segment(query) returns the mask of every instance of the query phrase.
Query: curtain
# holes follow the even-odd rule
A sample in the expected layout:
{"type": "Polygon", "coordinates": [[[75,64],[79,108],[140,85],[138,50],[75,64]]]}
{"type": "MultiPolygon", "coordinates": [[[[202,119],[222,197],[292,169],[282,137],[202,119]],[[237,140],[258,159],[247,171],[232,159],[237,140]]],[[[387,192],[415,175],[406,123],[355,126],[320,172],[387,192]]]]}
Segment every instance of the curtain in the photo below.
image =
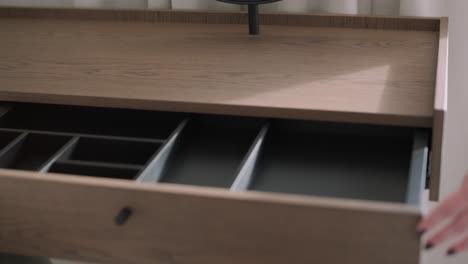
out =
{"type": "Polygon", "coordinates": [[[301,12],[324,13],[333,13],[371,15],[381,15],[394,16],[398,15],[409,16],[446,16],[448,13],[448,0],[283,0],[283,1],[263,6],[261,10],[268,12],[301,12]]]}
{"type": "MultiPolygon", "coordinates": [[[[397,16],[395,15],[409,16],[443,16],[447,15],[448,9],[448,0],[285,0],[278,2],[261,6],[261,12],[290,12],[330,13],[397,16]]],[[[238,6],[219,2],[212,0],[0,0],[0,5],[17,6],[69,7],[90,8],[163,8],[201,10],[205,9],[218,10],[228,10],[235,11],[245,9],[238,6]]]]}

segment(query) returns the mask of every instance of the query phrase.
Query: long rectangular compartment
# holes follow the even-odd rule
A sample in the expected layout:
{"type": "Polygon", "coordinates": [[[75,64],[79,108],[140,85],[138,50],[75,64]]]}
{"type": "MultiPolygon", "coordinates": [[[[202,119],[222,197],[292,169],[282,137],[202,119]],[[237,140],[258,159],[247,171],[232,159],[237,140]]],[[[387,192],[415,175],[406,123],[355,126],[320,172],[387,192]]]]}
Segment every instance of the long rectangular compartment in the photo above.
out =
{"type": "Polygon", "coordinates": [[[85,161],[109,163],[115,163],[133,165],[145,165],[161,146],[161,143],[154,143],[134,141],[109,139],[81,137],[72,147],[61,156],[60,160],[70,160],[85,161]]]}
{"type": "Polygon", "coordinates": [[[128,180],[132,180],[136,179],[141,168],[124,166],[113,166],[108,164],[104,165],[102,164],[81,162],[71,161],[58,161],[53,164],[48,172],[55,173],[78,175],[105,178],[121,179],[128,180]]]}
{"type": "Polygon", "coordinates": [[[426,180],[426,171],[429,139],[427,134],[414,129],[355,125],[345,125],[309,122],[291,121],[274,122],[265,138],[264,145],[254,171],[249,189],[253,190],[332,197],[348,198],[405,203],[411,200],[415,203],[419,204],[424,184],[426,180]],[[425,161],[418,163],[418,158],[425,161]],[[410,180],[413,184],[410,190],[410,180]]]}
{"type": "Polygon", "coordinates": [[[248,152],[263,124],[262,119],[219,116],[201,116],[192,118],[182,135],[174,151],[173,155],[169,158],[167,166],[161,177],[161,182],[208,186],[229,188],[233,183],[237,175],[248,152]]]}

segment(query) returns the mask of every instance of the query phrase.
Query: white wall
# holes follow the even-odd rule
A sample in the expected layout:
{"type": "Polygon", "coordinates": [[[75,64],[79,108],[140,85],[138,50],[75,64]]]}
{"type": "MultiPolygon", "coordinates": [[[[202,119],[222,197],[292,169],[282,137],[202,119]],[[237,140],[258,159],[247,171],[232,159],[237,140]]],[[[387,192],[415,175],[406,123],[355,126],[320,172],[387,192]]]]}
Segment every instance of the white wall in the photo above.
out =
{"type": "Polygon", "coordinates": [[[446,0],[450,1],[449,12],[449,53],[449,70],[448,117],[447,123],[450,128],[445,136],[448,144],[444,150],[443,155],[443,169],[449,172],[448,175],[458,178],[457,180],[441,183],[453,190],[460,184],[464,173],[468,172],[468,139],[461,142],[457,139],[464,138],[468,138],[468,27],[468,0],[446,0]]]}
{"type": "MultiPolygon", "coordinates": [[[[462,141],[457,139],[468,137],[468,31],[467,27],[468,23],[468,0],[443,0],[449,2],[449,32],[450,36],[449,51],[449,92],[448,97],[449,113],[447,125],[452,129],[447,130],[446,135],[447,144],[444,149],[442,166],[444,170],[448,171],[448,175],[453,177],[454,181],[446,181],[442,182],[443,187],[452,190],[457,189],[463,177],[463,173],[468,172],[468,140],[462,141]]],[[[446,257],[446,249],[455,241],[450,241],[433,250],[424,252],[423,257],[423,264],[464,264],[468,263],[468,252],[455,257],[446,257]]],[[[449,193],[443,193],[446,197],[449,193]]]]}

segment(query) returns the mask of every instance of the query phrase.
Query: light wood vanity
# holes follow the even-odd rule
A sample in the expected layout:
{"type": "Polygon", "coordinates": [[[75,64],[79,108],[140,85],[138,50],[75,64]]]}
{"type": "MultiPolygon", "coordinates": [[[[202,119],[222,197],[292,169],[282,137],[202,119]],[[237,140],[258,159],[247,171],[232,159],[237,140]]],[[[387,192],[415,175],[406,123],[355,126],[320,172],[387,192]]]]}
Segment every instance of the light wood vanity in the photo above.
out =
{"type": "Polygon", "coordinates": [[[441,182],[451,180],[440,167],[447,110],[447,74],[448,32],[447,19],[363,17],[269,14],[262,15],[262,33],[258,36],[246,35],[246,13],[163,11],[0,8],[0,153],[0,252],[57,257],[106,263],[385,263],[417,264],[419,260],[420,239],[414,231],[424,203],[422,195],[426,185],[435,201],[439,196],[441,182]]]}

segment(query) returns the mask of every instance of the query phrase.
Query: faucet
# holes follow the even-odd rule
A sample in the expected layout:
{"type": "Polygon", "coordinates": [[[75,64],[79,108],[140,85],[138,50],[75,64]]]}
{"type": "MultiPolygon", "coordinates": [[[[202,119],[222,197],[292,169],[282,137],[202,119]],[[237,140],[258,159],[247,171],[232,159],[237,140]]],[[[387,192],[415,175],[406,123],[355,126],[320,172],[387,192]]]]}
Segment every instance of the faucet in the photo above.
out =
{"type": "Polygon", "coordinates": [[[249,30],[249,34],[252,35],[258,35],[260,31],[259,28],[260,21],[259,18],[259,7],[257,7],[261,4],[266,4],[276,2],[281,0],[216,0],[218,1],[232,4],[247,5],[248,5],[248,12],[249,30]]]}

